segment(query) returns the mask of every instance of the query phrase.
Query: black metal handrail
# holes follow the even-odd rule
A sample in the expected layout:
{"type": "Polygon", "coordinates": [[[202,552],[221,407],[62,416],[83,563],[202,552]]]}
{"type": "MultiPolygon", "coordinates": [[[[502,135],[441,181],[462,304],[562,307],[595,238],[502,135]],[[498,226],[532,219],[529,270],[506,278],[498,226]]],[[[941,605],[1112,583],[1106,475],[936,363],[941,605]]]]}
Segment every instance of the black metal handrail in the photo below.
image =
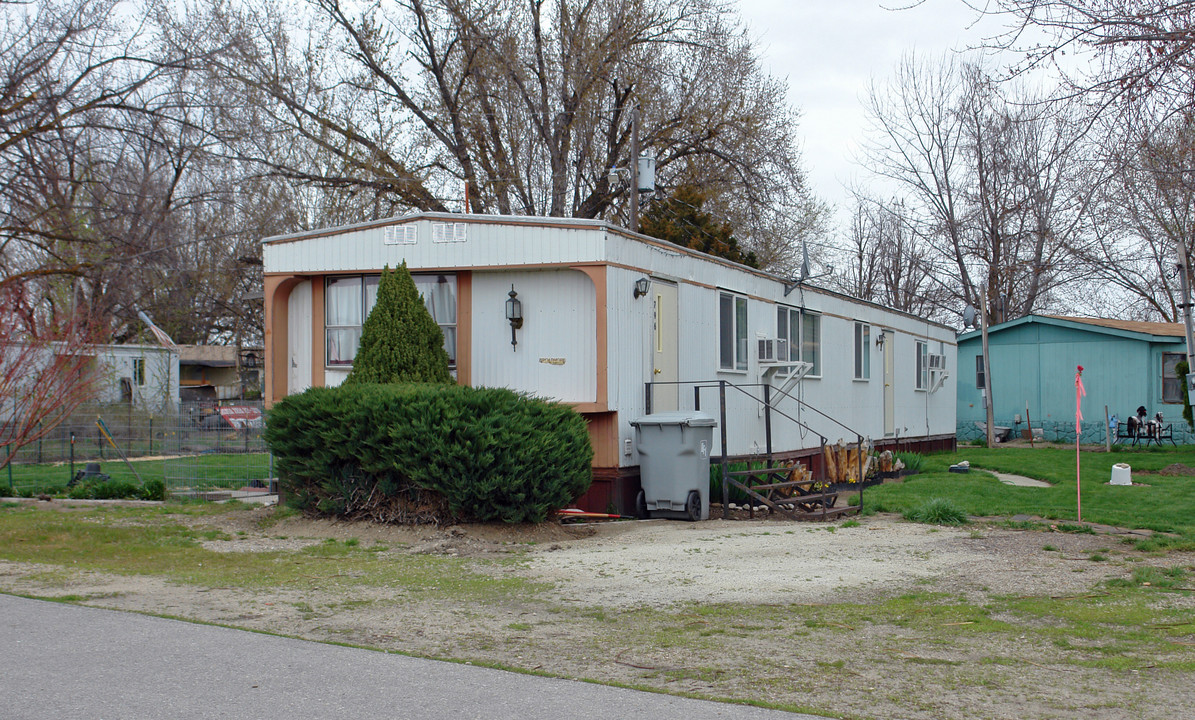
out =
{"type": "MultiPolygon", "coordinates": [[[[773,455],[771,417],[773,412],[816,435],[819,439],[822,461],[820,466],[818,483],[825,494],[826,480],[826,447],[828,438],[802,421],[777,408],[771,401],[771,392],[774,388],[768,383],[750,383],[741,385],[722,380],[702,381],[670,381],[645,383],[645,397],[647,414],[651,414],[652,406],[653,387],[657,385],[694,385],[694,410],[700,411],[700,390],[719,388],[719,414],[721,457],[720,461],[723,511],[724,519],[729,519],[729,484],[733,483],[749,493],[749,488],[730,477],[728,455],[726,386],[730,387],[764,406],[766,452],[770,460],[773,455]],[[764,387],[762,399],[743,388],[764,387]]],[[[789,393],[780,391],[782,396],[791,399],[856,436],[857,445],[861,450],[864,440],[863,435],[789,393]]],[[[864,481],[862,464],[863,460],[861,451],[858,456],[858,469],[860,488],[860,512],[863,506],[864,481]]]]}

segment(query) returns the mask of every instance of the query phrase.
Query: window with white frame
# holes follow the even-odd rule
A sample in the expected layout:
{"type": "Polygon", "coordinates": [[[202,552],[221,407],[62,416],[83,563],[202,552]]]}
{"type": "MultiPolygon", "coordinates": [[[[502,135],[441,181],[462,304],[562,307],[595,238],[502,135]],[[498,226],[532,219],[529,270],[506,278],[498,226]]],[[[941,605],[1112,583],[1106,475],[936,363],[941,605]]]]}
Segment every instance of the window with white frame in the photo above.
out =
{"type": "Polygon", "coordinates": [[[1179,404],[1183,403],[1182,392],[1182,384],[1178,375],[1176,368],[1179,363],[1185,361],[1185,353],[1162,353],[1162,402],[1168,404],[1179,404]]]}
{"type": "Polygon", "coordinates": [[[982,354],[976,356],[976,389],[985,389],[986,385],[984,358],[982,354]]]}
{"type": "MultiPolygon", "coordinates": [[[[326,362],[328,367],[346,367],[351,365],[359,346],[363,324],[375,304],[380,274],[328,277],[325,286],[325,330],[326,362]]],[[[456,276],[451,274],[412,274],[412,278],[430,314],[440,327],[444,336],[444,345],[452,368],[456,367],[456,333],[457,313],[456,276]]]]}
{"type": "Polygon", "coordinates": [[[719,295],[719,366],[721,370],[746,371],[748,346],[747,329],[747,298],[722,291],[719,295]]]}
{"type": "Polygon", "coordinates": [[[856,322],[854,328],[854,344],[855,348],[854,361],[854,379],[859,380],[870,380],[870,347],[871,329],[868,323],[856,322]]]}
{"type": "Polygon", "coordinates": [[[777,362],[794,362],[801,360],[801,344],[800,319],[801,315],[798,309],[785,306],[777,306],[777,362]]]}
{"type": "Polygon", "coordinates": [[[132,382],[138,386],[144,386],[146,381],[145,360],[144,358],[132,358],[132,382]]]}
{"type": "Polygon", "coordinates": [[[929,390],[929,360],[928,343],[920,340],[915,342],[916,352],[916,390],[929,390]]]}
{"type": "Polygon", "coordinates": [[[812,364],[809,376],[821,377],[820,352],[820,314],[805,311],[801,311],[802,340],[801,345],[801,360],[812,364]]]}

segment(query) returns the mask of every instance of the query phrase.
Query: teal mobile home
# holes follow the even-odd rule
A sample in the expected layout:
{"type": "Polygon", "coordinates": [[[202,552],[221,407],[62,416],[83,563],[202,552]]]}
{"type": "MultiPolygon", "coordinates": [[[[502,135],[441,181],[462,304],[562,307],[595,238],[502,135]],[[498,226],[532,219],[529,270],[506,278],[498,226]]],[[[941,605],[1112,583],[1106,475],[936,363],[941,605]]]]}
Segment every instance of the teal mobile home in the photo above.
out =
{"type": "MultiPolygon", "coordinates": [[[[1046,440],[1074,441],[1076,367],[1082,365],[1086,396],[1083,401],[1083,442],[1103,443],[1106,409],[1123,423],[1142,405],[1150,418],[1161,411],[1165,424],[1173,424],[1175,442],[1193,441],[1182,416],[1181,385],[1174,368],[1186,355],[1183,324],[1126,321],[1105,319],[1032,315],[989,328],[990,367],[995,426],[1012,428],[1015,435],[1029,427],[1042,428],[1046,440]]],[[[972,331],[958,337],[957,436],[960,443],[982,437],[985,418],[981,332],[972,331]]]]}

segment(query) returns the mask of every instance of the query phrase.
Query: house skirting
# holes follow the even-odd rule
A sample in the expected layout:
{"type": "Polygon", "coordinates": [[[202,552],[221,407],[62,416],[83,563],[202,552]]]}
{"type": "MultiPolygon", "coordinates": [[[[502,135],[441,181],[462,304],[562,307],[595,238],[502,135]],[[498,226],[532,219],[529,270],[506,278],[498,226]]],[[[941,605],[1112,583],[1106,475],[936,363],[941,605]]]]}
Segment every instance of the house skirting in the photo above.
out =
{"type": "MultiPolygon", "coordinates": [[[[588,512],[608,513],[633,515],[636,497],[641,487],[639,466],[625,467],[593,467],[593,481],[589,489],[576,500],[574,506],[588,512]]],[[[956,450],[955,435],[938,435],[925,437],[887,438],[872,441],[875,451],[891,450],[897,452],[925,453],[956,450]]],[[[806,465],[815,475],[822,470],[822,456],[820,447],[809,449],[774,453],[774,458],[786,463],[799,461],[806,465]]],[[[759,460],[759,455],[728,456],[728,461],[735,462],[759,460]]],[[[711,464],[720,463],[720,456],[711,457],[711,464]]],[[[711,502],[720,502],[720,498],[710,498],[711,502]]]]}

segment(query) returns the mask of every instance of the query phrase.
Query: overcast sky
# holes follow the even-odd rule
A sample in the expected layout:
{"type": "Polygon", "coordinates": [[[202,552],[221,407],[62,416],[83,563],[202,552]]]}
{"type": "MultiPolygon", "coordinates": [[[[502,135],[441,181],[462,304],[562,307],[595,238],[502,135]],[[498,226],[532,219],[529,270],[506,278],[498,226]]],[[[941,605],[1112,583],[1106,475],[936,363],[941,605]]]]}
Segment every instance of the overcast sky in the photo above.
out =
{"type": "Polygon", "coordinates": [[[803,140],[803,155],[812,190],[818,196],[839,206],[838,225],[846,220],[847,195],[843,186],[862,172],[851,160],[864,134],[866,123],[861,101],[873,76],[879,81],[889,77],[901,54],[908,50],[936,54],[977,44],[1001,27],[991,17],[976,25],[976,14],[960,0],[928,0],[907,10],[889,10],[884,7],[902,7],[902,3],[862,0],[739,0],[743,16],[757,40],[763,62],[772,75],[788,79],[790,102],[802,111],[799,135],[803,140]]]}

